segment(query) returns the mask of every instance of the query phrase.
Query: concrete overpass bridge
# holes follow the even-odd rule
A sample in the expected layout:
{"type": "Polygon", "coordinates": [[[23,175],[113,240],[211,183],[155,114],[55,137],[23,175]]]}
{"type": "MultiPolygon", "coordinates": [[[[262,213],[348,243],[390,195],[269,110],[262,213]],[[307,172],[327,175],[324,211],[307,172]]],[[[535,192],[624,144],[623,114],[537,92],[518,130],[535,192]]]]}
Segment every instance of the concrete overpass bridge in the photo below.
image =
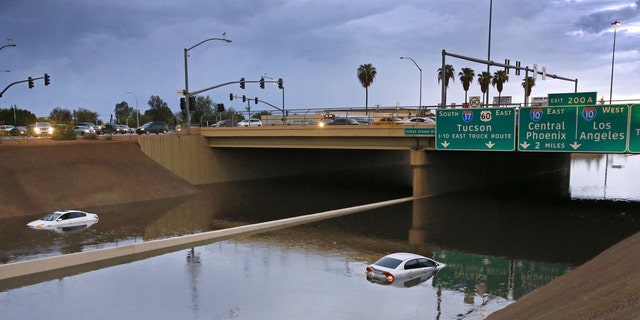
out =
{"type": "Polygon", "coordinates": [[[488,186],[509,181],[522,180],[522,192],[537,192],[541,190],[528,190],[527,179],[546,177],[549,184],[545,190],[556,196],[563,197],[569,195],[570,153],[537,153],[478,151],[442,151],[435,148],[434,125],[421,126],[326,126],[321,128],[314,126],[275,126],[232,128],[202,128],[192,130],[191,135],[142,136],[139,141],[142,151],[170,170],[193,184],[201,184],[313,174],[344,179],[360,179],[364,188],[374,187],[379,183],[390,183],[408,187],[414,196],[433,195],[481,186],[488,186]]]}

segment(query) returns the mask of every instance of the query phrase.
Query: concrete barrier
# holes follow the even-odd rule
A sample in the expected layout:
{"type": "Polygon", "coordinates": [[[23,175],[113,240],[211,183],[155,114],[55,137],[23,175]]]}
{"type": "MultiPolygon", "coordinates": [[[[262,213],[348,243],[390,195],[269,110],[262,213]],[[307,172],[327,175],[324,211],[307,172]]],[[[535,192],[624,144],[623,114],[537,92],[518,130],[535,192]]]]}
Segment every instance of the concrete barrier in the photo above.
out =
{"type": "Polygon", "coordinates": [[[0,291],[90,271],[139,260],[167,253],[208,244],[236,237],[251,235],[328,219],[345,215],[379,208],[411,201],[418,198],[412,197],[397,199],[295,217],[212,231],[164,239],[154,240],[121,246],[24,261],[0,265],[0,291]]]}

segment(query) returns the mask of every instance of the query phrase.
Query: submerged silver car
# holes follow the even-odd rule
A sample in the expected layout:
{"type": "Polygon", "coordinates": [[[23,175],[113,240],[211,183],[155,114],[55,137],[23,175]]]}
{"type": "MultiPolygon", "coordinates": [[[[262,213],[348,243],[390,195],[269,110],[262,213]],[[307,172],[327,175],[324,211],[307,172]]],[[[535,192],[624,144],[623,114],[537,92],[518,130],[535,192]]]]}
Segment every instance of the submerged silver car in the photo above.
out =
{"type": "Polygon", "coordinates": [[[40,219],[32,221],[27,224],[28,227],[34,229],[41,229],[65,231],[69,229],[80,228],[85,228],[98,222],[99,218],[97,214],[76,210],[65,210],[61,211],[55,211],[46,215],[46,216],[40,219]]]}
{"type": "Polygon", "coordinates": [[[367,267],[365,272],[368,281],[384,284],[392,284],[397,280],[401,280],[405,282],[418,279],[417,283],[421,283],[420,279],[428,280],[433,274],[446,266],[446,264],[438,262],[429,258],[419,255],[411,253],[400,252],[387,255],[367,267]]]}

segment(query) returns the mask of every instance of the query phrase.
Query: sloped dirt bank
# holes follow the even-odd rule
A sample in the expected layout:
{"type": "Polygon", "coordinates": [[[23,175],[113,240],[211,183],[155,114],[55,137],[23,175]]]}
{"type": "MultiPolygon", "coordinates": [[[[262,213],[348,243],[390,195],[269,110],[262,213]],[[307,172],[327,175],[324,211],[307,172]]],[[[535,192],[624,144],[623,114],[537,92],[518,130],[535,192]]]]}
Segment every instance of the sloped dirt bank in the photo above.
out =
{"type": "Polygon", "coordinates": [[[198,189],[167,170],[146,156],[138,146],[135,139],[125,136],[119,139],[109,140],[97,140],[53,141],[49,139],[32,139],[28,141],[4,140],[0,143],[0,217],[41,214],[55,210],[80,208],[174,197],[197,193],[198,189]]]}

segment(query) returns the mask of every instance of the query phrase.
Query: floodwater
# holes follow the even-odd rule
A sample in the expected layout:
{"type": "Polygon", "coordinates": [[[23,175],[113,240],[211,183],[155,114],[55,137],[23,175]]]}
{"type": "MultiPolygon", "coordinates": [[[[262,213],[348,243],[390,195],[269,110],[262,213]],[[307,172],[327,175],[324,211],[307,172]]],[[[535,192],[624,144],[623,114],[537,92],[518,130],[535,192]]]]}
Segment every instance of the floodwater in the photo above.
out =
{"type": "MultiPolygon", "coordinates": [[[[546,197],[542,188],[538,194],[520,194],[517,186],[504,186],[463,192],[351,215],[318,223],[220,242],[120,265],[41,282],[0,288],[0,319],[364,319],[481,319],[594,257],[605,249],[640,230],[640,185],[635,181],[640,175],[640,155],[607,155],[578,154],[572,160],[571,199],[561,200],[546,197]],[[388,286],[367,282],[364,273],[365,267],[387,253],[398,251],[416,252],[448,264],[441,272],[423,282],[398,283],[388,286]]],[[[83,251],[311,213],[408,196],[411,191],[407,187],[383,185],[372,190],[351,177],[336,183],[316,177],[204,186],[201,195],[166,200],[87,209],[100,214],[100,222],[86,229],[62,232],[27,229],[24,225],[38,216],[3,219],[0,224],[0,263],[7,263],[65,253],[83,251]]]]}

